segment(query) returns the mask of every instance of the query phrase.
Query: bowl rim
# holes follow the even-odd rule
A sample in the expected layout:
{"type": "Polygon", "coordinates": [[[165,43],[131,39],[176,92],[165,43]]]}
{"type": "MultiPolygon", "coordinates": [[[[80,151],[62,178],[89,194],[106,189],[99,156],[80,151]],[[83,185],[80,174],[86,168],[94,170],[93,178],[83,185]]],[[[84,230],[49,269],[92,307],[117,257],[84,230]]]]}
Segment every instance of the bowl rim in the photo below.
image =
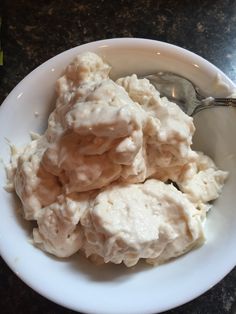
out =
{"type": "Polygon", "coordinates": [[[16,91],[25,81],[32,77],[35,73],[42,69],[46,66],[55,61],[65,54],[69,53],[74,52],[81,48],[85,51],[85,50],[89,51],[89,49],[93,50],[100,47],[107,47],[112,45],[112,47],[117,48],[122,46],[126,46],[132,48],[138,48],[145,43],[151,45],[153,45],[153,49],[158,47],[171,54],[185,55],[187,60],[191,59],[196,59],[201,65],[201,71],[214,71],[220,74],[225,81],[229,84],[230,88],[236,88],[236,84],[221,70],[213,64],[205,59],[199,55],[191,51],[176,45],[162,41],[150,39],[143,38],[125,37],[124,38],[120,37],[121,38],[114,38],[97,40],[92,42],[85,43],[71,48],[61,52],[50,58],[39,65],[31,71],[10,91],[8,95],[2,103],[0,107],[0,111],[5,105],[6,101],[10,95],[16,91]]]}

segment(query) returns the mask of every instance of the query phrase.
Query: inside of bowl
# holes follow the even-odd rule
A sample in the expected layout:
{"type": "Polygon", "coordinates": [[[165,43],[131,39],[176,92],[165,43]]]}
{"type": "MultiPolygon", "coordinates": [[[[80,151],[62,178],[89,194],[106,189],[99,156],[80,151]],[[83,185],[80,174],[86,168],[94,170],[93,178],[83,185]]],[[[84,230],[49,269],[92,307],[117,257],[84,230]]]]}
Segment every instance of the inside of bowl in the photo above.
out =
{"type": "Polygon", "coordinates": [[[233,246],[235,242],[236,234],[235,208],[236,200],[235,188],[236,184],[236,147],[235,143],[236,121],[236,108],[215,107],[217,108],[207,109],[200,112],[194,117],[194,122],[196,127],[196,131],[193,140],[193,146],[195,150],[202,151],[213,159],[218,167],[221,169],[229,172],[229,177],[218,200],[213,203],[213,207],[209,214],[210,219],[207,220],[207,239],[215,244],[216,250],[219,249],[220,245],[219,241],[224,242],[225,249],[234,252],[233,246]],[[217,242],[214,242],[214,238],[218,238],[217,242]]]}
{"type": "Polygon", "coordinates": [[[96,51],[100,54],[103,59],[112,65],[111,77],[115,79],[119,77],[135,73],[138,75],[146,75],[155,73],[159,71],[163,71],[172,72],[184,76],[193,82],[201,91],[201,93],[207,96],[221,97],[225,97],[229,95],[234,87],[233,83],[218,69],[207,61],[199,56],[182,48],[167,43],[148,40],[144,41],[140,39],[125,39],[120,41],[119,40],[113,45],[103,45],[96,47],[96,51]]]}

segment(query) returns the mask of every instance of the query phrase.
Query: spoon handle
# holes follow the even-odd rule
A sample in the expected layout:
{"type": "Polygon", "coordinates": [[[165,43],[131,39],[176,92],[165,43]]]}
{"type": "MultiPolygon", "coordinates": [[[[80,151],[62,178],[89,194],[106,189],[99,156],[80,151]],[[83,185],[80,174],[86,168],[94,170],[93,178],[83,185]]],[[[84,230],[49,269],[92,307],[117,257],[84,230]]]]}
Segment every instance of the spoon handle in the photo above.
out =
{"type": "Polygon", "coordinates": [[[212,99],[207,100],[209,99],[202,100],[199,105],[196,106],[192,112],[188,112],[188,114],[192,116],[201,111],[205,109],[212,108],[219,106],[232,107],[236,107],[236,98],[210,98],[212,99]]]}
{"type": "Polygon", "coordinates": [[[214,97],[213,102],[215,105],[224,106],[231,106],[235,107],[236,105],[236,98],[215,98],[214,97]]]}

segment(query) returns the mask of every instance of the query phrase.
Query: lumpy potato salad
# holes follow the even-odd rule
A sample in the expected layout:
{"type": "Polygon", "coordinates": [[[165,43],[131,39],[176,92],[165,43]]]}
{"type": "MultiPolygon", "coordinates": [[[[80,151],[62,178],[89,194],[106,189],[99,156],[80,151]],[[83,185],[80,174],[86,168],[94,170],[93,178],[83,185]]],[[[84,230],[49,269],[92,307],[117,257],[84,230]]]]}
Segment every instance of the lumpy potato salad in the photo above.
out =
{"type": "Polygon", "coordinates": [[[7,168],[8,189],[15,190],[21,201],[25,219],[35,221],[38,225],[33,230],[33,242],[39,248],[58,257],[67,257],[80,251],[97,263],[123,263],[129,267],[135,265],[140,259],[144,259],[149,263],[156,265],[178,256],[202,244],[205,240],[203,225],[211,201],[218,197],[229,173],[217,169],[213,161],[202,153],[191,150],[192,138],[195,130],[192,117],[187,116],[177,105],[161,95],[147,79],[139,79],[135,74],[119,79],[115,82],[109,78],[110,66],[94,53],[88,52],[79,55],[68,65],[63,75],[56,83],[57,98],[54,111],[50,115],[45,133],[14,153],[10,164],[7,168]]]}

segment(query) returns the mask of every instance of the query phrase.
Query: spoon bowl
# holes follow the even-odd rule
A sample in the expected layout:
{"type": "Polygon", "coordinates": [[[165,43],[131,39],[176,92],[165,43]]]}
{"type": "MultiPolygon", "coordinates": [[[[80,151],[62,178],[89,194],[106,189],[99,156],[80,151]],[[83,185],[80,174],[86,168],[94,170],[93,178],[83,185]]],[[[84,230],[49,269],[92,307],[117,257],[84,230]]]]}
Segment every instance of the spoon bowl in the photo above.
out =
{"type": "Polygon", "coordinates": [[[160,92],[161,96],[165,96],[171,101],[175,102],[185,113],[191,116],[204,109],[211,108],[217,106],[236,106],[236,98],[217,98],[209,97],[205,98],[199,91],[199,88],[194,85],[191,81],[179,75],[169,72],[156,72],[158,73],[145,76],[156,89],[160,92]]]}

